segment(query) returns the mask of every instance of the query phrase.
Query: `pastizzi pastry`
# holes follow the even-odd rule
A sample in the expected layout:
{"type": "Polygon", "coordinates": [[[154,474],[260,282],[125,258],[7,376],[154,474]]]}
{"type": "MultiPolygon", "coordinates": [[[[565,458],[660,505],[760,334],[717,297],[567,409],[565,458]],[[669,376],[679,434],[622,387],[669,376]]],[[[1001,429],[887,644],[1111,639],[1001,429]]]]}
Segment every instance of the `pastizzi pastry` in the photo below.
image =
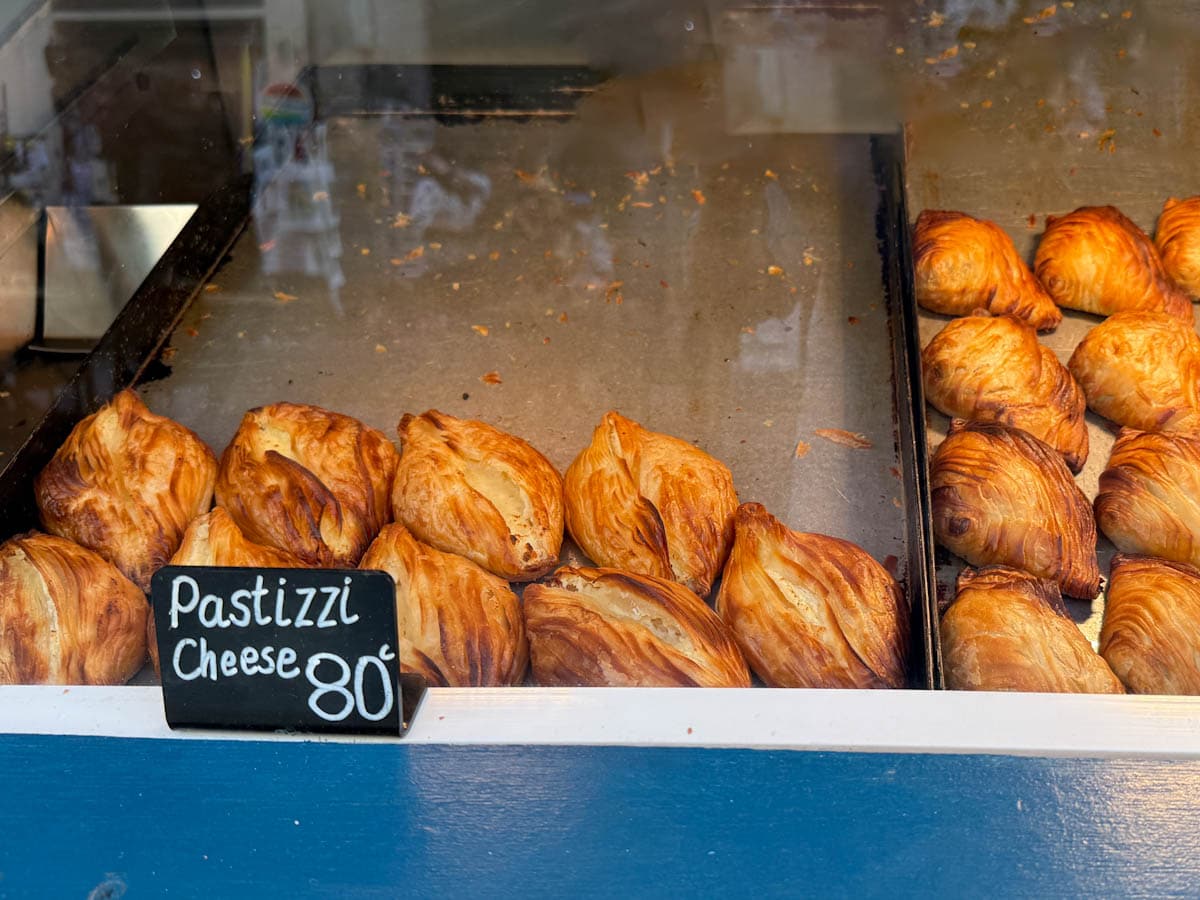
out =
{"type": "Polygon", "coordinates": [[[917,219],[914,237],[914,286],[917,303],[930,311],[953,316],[963,316],[982,309],[996,315],[1010,314],[1027,322],[1038,331],[1052,330],[1061,322],[1062,314],[1023,261],[1008,235],[994,223],[954,211],[924,210],[917,219]]]}
{"type": "Polygon", "coordinates": [[[1067,367],[1086,394],[1089,409],[1117,423],[1143,431],[1200,431],[1200,340],[1191,324],[1161,313],[1123,313],[1114,315],[1092,328],[1076,348],[1067,367]]]}
{"type": "Polygon", "coordinates": [[[287,551],[312,564],[329,567],[354,567],[377,532],[391,517],[389,497],[398,457],[396,449],[383,433],[351,417],[312,406],[282,402],[249,410],[222,456],[215,497],[250,540],[287,551]]]}
{"type": "Polygon", "coordinates": [[[64,538],[33,532],[0,543],[0,684],[77,684],[109,685],[124,683],[137,672],[146,659],[146,623],[149,607],[141,590],[101,556],[64,538]]]}
{"type": "Polygon", "coordinates": [[[1193,298],[1200,298],[1200,196],[1179,200],[1171,197],[1165,202],[1158,221],[1155,239],[1156,246],[1166,272],[1170,278],[1193,298]]]}
{"type": "MultiPolygon", "coordinates": [[[[257,568],[308,568],[309,564],[289,552],[250,541],[224,508],[218,506],[193,520],[186,531],[179,548],[169,563],[174,566],[240,567],[257,568]]],[[[153,614],[147,622],[147,639],[151,661],[157,672],[159,668],[156,627],[153,614]]]]}
{"type": "Polygon", "coordinates": [[[1144,694],[1200,695],[1200,570],[1185,564],[1135,555],[1118,554],[1113,561],[1100,639],[1100,652],[1130,692],[1144,694]]]}
{"type": "Polygon", "coordinates": [[[524,593],[524,611],[535,680],[543,686],[710,687],[750,687],[749,671],[734,639],[720,618],[695,594],[673,581],[608,569],[562,567],[544,583],[529,585],[524,593]]]}
{"type": "Polygon", "coordinates": [[[405,415],[398,425],[401,455],[391,500],[396,521],[406,526],[417,538],[444,551],[456,553],[511,581],[530,581],[548,572],[557,564],[563,536],[563,480],[550,462],[525,441],[482,422],[461,419],[431,410],[419,416],[405,415]]]}
{"type": "Polygon", "coordinates": [[[1144,432],[1124,428],[1114,445],[1107,467],[1100,476],[1098,493],[1094,506],[1098,526],[1118,549],[1127,553],[1143,554],[1200,566],[1200,435],[1144,432]]]}
{"type": "Polygon", "coordinates": [[[1062,217],[1047,216],[1046,229],[1035,255],[1035,273],[1053,300],[1060,306],[1105,316],[1121,312],[1164,312],[1190,324],[1193,320],[1192,304],[1189,297],[1172,282],[1147,235],[1113,206],[1082,207],[1062,217]]]}
{"type": "Polygon", "coordinates": [[[210,507],[217,467],[215,455],[193,432],[172,420],[151,413],[132,390],[125,390],[100,409],[77,424],[70,436],[35,480],[34,491],[45,530],[98,552],[144,591],[148,591],[152,574],[173,555],[189,522],[210,507]]]}
{"type": "Polygon", "coordinates": [[[1088,455],[1088,435],[1085,417],[1087,399],[1066,368],[1058,360],[1052,350],[1039,344],[1034,328],[1012,316],[989,317],[978,315],[952,320],[931,340],[922,353],[924,390],[927,400],[945,415],[981,422],[993,422],[1023,429],[1058,450],[1074,473],[1080,471],[1088,455]]]}
{"type": "Polygon", "coordinates": [[[521,684],[528,665],[528,647],[520,604],[506,581],[466,559],[419,542],[401,524],[390,524],[381,531],[361,561],[360,568],[386,571],[394,578],[399,638],[399,659],[402,671],[419,673],[433,686],[471,687],[521,684]]]}
{"type": "Polygon", "coordinates": [[[941,620],[940,630],[946,686],[953,690],[1101,693],[1124,693],[1123,686],[1105,662],[1094,650],[1067,612],[1055,583],[1008,567],[994,566],[977,570],[967,569],[959,575],[956,597],[941,620]]]}
{"type": "Polygon", "coordinates": [[[716,602],[717,611],[730,626],[751,668],[768,686],[816,688],[898,688],[904,685],[908,626],[908,605],[898,584],[882,566],[857,545],[833,537],[790,530],[755,502],[740,505],[735,520],[735,537],[716,602]]]}
{"type": "Polygon", "coordinates": [[[1096,552],[1096,529],[1089,501],[1076,484],[1062,458],[1052,448],[1023,431],[996,424],[964,423],[955,419],[949,435],[936,450],[931,463],[930,480],[934,531],[938,542],[973,565],[1007,565],[1056,582],[1065,595],[1091,600],[1099,592],[1101,581],[1096,552]]]}
{"type": "Polygon", "coordinates": [[[678,581],[703,598],[708,594],[727,557],[737,499],[731,473],[723,463],[685,441],[647,429],[612,410],[595,429],[591,443],[570,465],[564,479],[567,527],[573,539],[593,561],[602,566],[678,581]]]}

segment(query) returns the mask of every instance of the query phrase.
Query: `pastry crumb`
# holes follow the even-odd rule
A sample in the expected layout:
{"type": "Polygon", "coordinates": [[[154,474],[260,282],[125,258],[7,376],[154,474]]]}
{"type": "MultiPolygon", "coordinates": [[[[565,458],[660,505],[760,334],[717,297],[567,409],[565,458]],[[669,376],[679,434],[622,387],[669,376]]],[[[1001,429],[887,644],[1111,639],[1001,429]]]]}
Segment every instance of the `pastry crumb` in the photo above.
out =
{"type": "Polygon", "coordinates": [[[371,252],[370,248],[364,247],[360,249],[360,254],[363,256],[369,256],[371,252]]]}
{"type": "Polygon", "coordinates": [[[404,213],[401,212],[396,214],[391,223],[391,228],[407,228],[411,223],[411,217],[404,213]]]}
{"type": "Polygon", "coordinates": [[[194,327],[188,327],[187,332],[189,336],[194,338],[199,336],[200,332],[194,327]]]}
{"type": "Polygon", "coordinates": [[[780,266],[776,265],[769,265],[766,270],[767,274],[773,276],[780,276],[783,274],[783,270],[780,266]]]}
{"type": "Polygon", "coordinates": [[[374,348],[375,353],[382,354],[387,352],[387,348],[385,345],[377,343],[374,348]]]}
{"type": "Polygon", "coordinates": [[[491,385],[497,385],[502,383],[502,380],[498,371],[491,371],[481,376],[480,380],[485,383],[491,385]]]}
{"type": "Polygon", "coordinates": [[[810,451],[810,444],[803,441],[798,441],[794,451],[794,457],[798,459],[804,457],[810,451]]]}
{"type": "Polygon", "coordinates": [[[564,310],[558,317],[558,323],[566,324],[569,320],[568,315],[564,310]]]}
{"type": "Polygon", "coordinates": [[[472,325],[471,327],[473,331],[480,335],[485,337],[489,335],[489,330],[487,326],[483,325],[472,325]]]}
{"type": "Polygon", "coordinates": [[[204,286],[203,290],[208,293],[212,293],[219,292],[221,289],[220,285],[213,283],[211,283],[204,286]]]}
{"type": "Polygon", "coordinates": [[[707,201],[703,192],[698,189],[693,189],[691,192],[693,198],[698,205],[705,205],[707,201]]]}
{"type": "Polygon", "coordinates": [[[764,177],[774,180],[778,180],[778,174],[769,168],[764,171],[764,177]]]}
{"type": "Polygon", "coordinates": [[[851,432],[841,429],[816,429],[814,433],[818,436],[833,443],[853,449],[870,449],[874,444],[863,434],[851,432]]]}
{"type": "Polygon", "coordinates": [[[286,303],[293,302],[299,298],[295,295],[289,294],[282,291],[275,291],[273,295],[280,303],[286,303]]]}
{"type": "Polygon", "coordinates": [[[451,287],[453,291],[459,291],[461,286],[460,282],[452,282],[451,287]]]}
{"type": "Polygon", "coordinates": [[[500,258],[500,253],[496,250],[492,250],[488,255],[489,260],[496,261],[500,258]]]}
{"type": "Polygon", "coordinates": [[[425,250],[424,245],[420,245],[409,252],[406,257],[409,260],[414,260],[423,257],[425,250]]]}
{"type": "Polygon", "coordinates": [[[404,261],[403,259],[393,257],[388,260],[392,266],[398,266],[403,265],[404,261]]]}

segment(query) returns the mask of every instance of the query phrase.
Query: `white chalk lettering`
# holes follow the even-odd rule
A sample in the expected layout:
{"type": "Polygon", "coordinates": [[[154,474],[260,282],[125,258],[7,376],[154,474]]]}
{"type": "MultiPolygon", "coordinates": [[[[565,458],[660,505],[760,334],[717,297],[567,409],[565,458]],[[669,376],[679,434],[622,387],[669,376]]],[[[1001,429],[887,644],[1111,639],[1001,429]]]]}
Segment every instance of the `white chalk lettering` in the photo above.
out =
{"type": "Polygon", "coordinates": [[[294,665],[298,659],[296,651],[290,647],[282,647],[279,651],[277,659],[277,671],[280,677],[286,679],[292,679],[297,677],[301,674],[299,668],[294,665]],[[290,668],[285,670],[285,666],[290,668]]]}
{"type": "Polygon", "coordinates": [[[340,621],[344,624],[348,625],[353,624],[358,621],[360,617],[356,614],[351,617],[348,611],[351,579],[348,577],[344,577],[344,586],[341,593],[340,604],[340,621]]]}
{"type": "Polygon", "coordinates": [[[318,619],[317,624],[317,628],[329,628],[337,626],[337,621],[329,617],[331,611],[339,596],[340,592],[336,586],[327,586],[319,589],[325,594],[327,599],[318,619]]]}
{"type": "Polygon", "coordinates": [[[230,596],[229,601],[234,611],[229,620],[232,625],[240,628],[247,627],[251,621],[251,612],[247,602],[251,597],[251,592],[243,589],[235,590],[230,596]]]}
{"type": "Polygon", "coordinates": [[[173,656],[172,663],[175,673],[181,680],[190,681],[203,677],[207,677],[215,681],[217,677],[217,665],[216,654],[208,648],[206,639],[201,638],[199,642],[191,638],[185,638],[177,643],[173,656]],[[199,649],[199,661],[196,668],[185,672],[181,666],[181,658],[184,651],[189,646],[199,649]]]}
{"type": "Polygon", "coordinates": [[[276,596],[275,615],[275,624],[280,627],[285,627],[292,624],[292,619],[284,619],[283,612],[283,608],[285,596],[285,592],[283,587],[286,583],[286,579],[280,577],[279,586],[276,596]]]}
{"type": "Polygon", "coordinates": [[[227,628],[230,624],[223,614],[224,598],[217,595],[209,594],[204,596],[199,605],[198,617],[201,624],[207,628],[227,628]]]}
{"type": "Polygon", "coordinates": [[[172,629],[178,628],[179,624],[178,620],[181,613],[189,613],[194,611],[200,600],[200,592],[198,583],[191,576],[181,575],[173,579],[170,606],[170,620],[172,629]],[[191,598],[190,603],[180,604],[180,590],[183,585],[191,589],[191,598]]]}
{"type": "Polygon", "coordinates": [[[251,592],[253,597],[254,619],[256,624],[261,626],[271,624],[271,619],[269,615],[264,615],[262,611],[262,603],[266,596],[268,590],[263,583],[263,578],[260,574],[256,579],[255,589],[251,592]]]}
{"type": "Polygon", "coordinates": [[[323,652],[315,654],[309,659],[305,669],[306,678],[314,688],[308,699],[308,706],[313,712],[326,721],[335,722],[344,720],[355,707],[355,697],[346,687],[351,678],[351,669],[345,660],[332,653],[323,652]],[[319,679],[317,669],[326,662],[336,665],[340,672],[335,682],[319,679]],[[321,699],[329,694],[333,694],[343,699],[343,705],[339,711],[328,711],[321,706],[321,699]]]}
{"type": "Polygon", "coordinates": [[[245,647],[240,651],[239,658],[239,664],[243,674],[250,675],[260,674],[261,671],[257,664],[259,659],[259,651],[253,647],[245,647]]]}
{"type": "Polygon", "coordinates": [[[304,598],[300,611],[295,620],[295,628],[309,627],[315,624],[312,619],[308,618],[308,612],[318,588],[312,587],[297,587],[295,592],[304,598]]]}
{"type": "Polygon", "coordinates": [[[221,672],[226,677],[231,677],[236,675],[238,671],[237,664],[237,654],[231,650],[226,650],[222,652],[220,659],[221,672]]]}

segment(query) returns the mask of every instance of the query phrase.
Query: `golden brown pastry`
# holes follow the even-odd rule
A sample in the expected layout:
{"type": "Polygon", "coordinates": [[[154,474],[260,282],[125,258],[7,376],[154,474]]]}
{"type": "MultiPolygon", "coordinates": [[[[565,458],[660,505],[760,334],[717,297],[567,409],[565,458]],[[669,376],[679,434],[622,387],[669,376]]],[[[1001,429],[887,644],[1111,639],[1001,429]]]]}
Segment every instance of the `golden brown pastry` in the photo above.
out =
{"type": "Polygon", "coordinates": [[[1142,556],[1118,554],[1114,556],[1100,640],[1100,653],[1131,693],[1189,695],[1200,694],[1200,570],[1185,564],[1142,556]]]}
{"type": "Polygon", "coordinates": [[[61,537],[31,532],[0,544],[0,684],[81,684],[104,685],[124,683],[137,672],[146,659],[146,622],[149,608],[143,593],[114,566],[93,552],[61,537]]]}
{"type": "Polygon", "coordinates": [[[738,507],[733,545],[716,602],[717,611],[731,628],[751,668],[768,686],[818,688],[898,688],[904,685],[908,627],[908,606],[899,585],[883,567],[857,545],[833,537],[790,530],[755,502],[738,507]]]}
{"type": "Polygon", "coordinates": [[[1035,255],[1035,273],[1048,293],[1059,306],[1106,316],[1121,312],[1165,312],[1190,324],[1194,319],[1190,300],[1168,277],[1154,247],[1145,233],[1113,206],[1080,208],[1062,217],[1047,216],[1046,229],[1035,255]]]}
{"type": "Polygon", "coordinates": [[[1110,317],[1091,329],[1075,350],[1068,364],[1068,368],[1085,393],[1089,408],[1114,422],[1143,431],[1195,431],[1200,429],[1200,340],[1190,324],[1161,313],[1122,313],[1110,317]]]}
{"type": "Polygon", "coordinates": [[[77,424],[68,438],[35,481],[35,493],[45,530],[96,551],[146,592],[152,575],[173,555],[189,522],[210,507],[217,467],[215,455],[192,431],[167,418],[151,413],[132,390],[125,390],[98,411],[77,424]]]}
{"type": "Polygon", "coordinates": [[[946,687],[953,690],[1100,693],[1124,693],[1123,686],[1068,615],[1055,582],[1001,565],[978,570],[966,569],[959,575],[956,597],[942,618],[940,629],[946,687]]]}
{"type": "Polygon", "coordinates": [[[1020,257],[1010,237],[994,223],[954,211],[924,210],[917,219],[914,238],[914,285],[917,303],[933,312],[962,317],[981,309],[997,315],[1011,314],[1027,322],[1038,331],[1052,330],[1061,322],[1062,314],[1020,257]]]}
{"type": "Polygon", "coordinates": [[[1085,418],[1086,400],[1082,390],[1050,349],[1039,344],[1033,327],[1011,316],[989,317],[976,315],[951,321],[932,339],[922,354],[924,388],[929,403],[947,415],[980,422],[994,422],[1025,430],[1056,449],[1075,473],[1081,469],[1088,454],[1088,435],[1085,418]]]}
{"type": "Polygon", "coordinates": [[[524,610],[534,677],[539,684],[548,686],[747,687],[751,684],[747,666],[731,633],[717,615],[695,594],[673,581],[601,568],[566,567],[561,568],[543,584],[531,584],[524,593],[524,610]]]}
{"type": "MultiPolygon", "coordinates": [[[[243,533],[225,509],[219,506],[193,520],[186,532],[178,550],[168,564],[175,566],[245,567],[254,568],[308,568],[309,564],[289,552],[251,542],[243,533]]],[[[160,669],[155,621],[152,614],[147,622],[147,639],[151,661],[156,672],[160,669]]]]}
{"type": "Polygon", "coordinates": [[[732,525],[737,503],[731,472],[721,462],[681,439],[650,431],[614,411],[607,413],[593,433],[591,444],[575,459],[565,474],[566,522],[571,536],[586,554],[599,565],[678,581],[700,596],[706,596],[725,561],[732,536],[732,525]]]}
{"type": "Polygon", "coordinates": [[[419,416],[405,415],[398,425],[402,451],[391,501],[396,519],[421,540],[447,552],[456,553],[511,581],[530,581],[548,572],[557,564],[563,536],[562,478],[548,460],[525,441],[479,421],[460,419],[432,410],[419,416]]]}
{"type": "Polygon", "coordinates": [[[225,508],[249,540],[285,550],[316,566],[354,567],[382,526],[390,520],[390,492],[399,454],[384,434],[350,417],[313,406],[277,403],[247,411],[233,440],[222,456],[216,488],[217,504],[225,508]]]}
{"type": "Polygon", "coordinates": [[[1142,432],[1124,428],[1115,444],[1106,469],[1101,475],[1094,507],[1098,526],[1119,550],[1200,565],[1200,435],[1142,432]]]}
{"type": "Polygon", "coordinates": [[[1099,592],[1101,581],[1096,552],[1096,529],[1090,504],[1075,483],[1062,458],[1049,447],[1026,432],[996,424],[967,424],[955,419],[948,437],[938,448],[931,463],[930,484],[935,535],[940,544],[974,565],[1000,564],[1013,567],[1056,582],[1064,594],[1090,600],[1099,592]]]}
{"type": "Polygon", "coordinates": [[[1166,273],[1178,286],[1193,298],[1200,298],[1200,197],[1191,197],[1184,200],[1170,198],[1165,202],[1158,221],[1155,243],[1166,273]]]}
{"type": "Polygon", "coordinates": [[[513,685],[522,683],[528,664],[529,653],[520,603],[506,581],[461,556],[439,550],[415,539],[401,524],[386,525],[364,556],[359,568],[385,571],[394,578],[401,671],[419,673],[433,686],[468,687],[513,685]]]}

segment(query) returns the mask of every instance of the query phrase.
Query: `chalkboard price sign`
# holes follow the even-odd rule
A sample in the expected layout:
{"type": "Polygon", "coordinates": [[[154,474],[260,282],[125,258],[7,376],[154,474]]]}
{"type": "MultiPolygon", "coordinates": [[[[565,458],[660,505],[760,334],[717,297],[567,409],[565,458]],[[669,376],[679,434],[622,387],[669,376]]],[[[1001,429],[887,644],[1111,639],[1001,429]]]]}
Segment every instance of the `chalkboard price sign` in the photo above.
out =
{"type": "Polygon", "coordinates": [[[166,567],[154,575],[151,595],[157,635],[166,716],[170,727],[208,727],[364,733],[400,734],[405,723],[397,652],[397,632],[393,580],[385,572],[349,570],[166,567]]]}

